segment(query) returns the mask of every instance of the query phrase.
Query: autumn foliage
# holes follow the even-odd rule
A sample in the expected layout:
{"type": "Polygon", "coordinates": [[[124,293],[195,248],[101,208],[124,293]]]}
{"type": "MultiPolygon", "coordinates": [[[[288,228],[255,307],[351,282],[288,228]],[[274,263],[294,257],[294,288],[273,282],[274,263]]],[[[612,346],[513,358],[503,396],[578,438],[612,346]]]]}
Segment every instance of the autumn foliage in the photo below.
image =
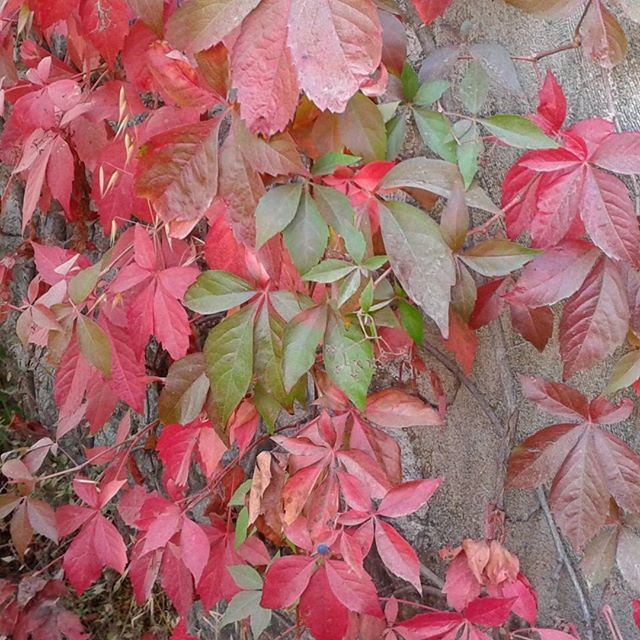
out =
{"type": "MultiPolygon", "coordinates": [[[[445,13],[452,0],[135,0],[6,0],[0,3],[0,71],[4,114],[0,158],[13,171],[4,195],[22,187],[21,245],[0,261],[0,313],[28,348],[41,350],[51,372],[58,420],[48,429],[15,416],[8,433],[13,447],[2,456],[0,510],[14,556],[0,585],[0,635],[25,640],[101,637],[73,603],[104,580],[126,579],[139,609],[162,593],[171,605],[167,626],[146,623],[146,637],[188,638],[195,612],[218,611],[218,623],[257,637],[386,640],[456,639],[571,640],[579,631],[569,622],[556,629],[538,628],[537,594],[498,528],[441,552],[447,567],[443,581],[426,568],[396,520],[423,510],[446,478],[407,479],[396,434],[399,429],[443,428],[448,401],[423,345],[449,351],[459,377],[472,375],[480,330],[508,311],[514,330],[541,352],[548,346],[557,310],[564,382],[628,345],[602,395],[590,400],[568,384],[528,376],[521,379],[523,396],[560,420],[517,444],[507,464],[507,484],[514,489],[549,487],[550,512],[593,584],[604,580],[615,563],[633,590],[640,590],[640,456],[606,427],[629,418],[635,403],[606,396],[628,386],[640,391],[640,230],[627,177],[640,174],[640,135],[601,117],[567,123],[567,100],[554,74],[540,70],[547,51],[520,61],[533,65],[541,84],[534,114],[488,114],[489,80],[518,97],[524,95],[513,60],[501,45],[465,41],[427,55],[418,73],[407,59],[407,29],[422,29],[445,13]],[[494,202],[477,179],[487,148],[524,150],[504,177],[501,203],[494,202]],[[32,260],[36,274],[18,300],[11,289],[13,268],[32,260]],[[63,215],[71,238],[63,243],[41,232],[46,215],[63,215]],[[383,389],[374,381],[378,366],[397,366],[396,385],[383,389]],[[415,130],[427,148],[426,156],[406,157],[405,140],[415,130]],[[421,376],[432,383],[430,399],[419,394],[421,376]],[[460,82],[450,82],[452,69],[463,70],[460,82]],[[484,222],[474,227],[470,209],[484,222]]],[[[578,48],[609,69],[623,59],[627,46],[623,28],[602,0],[510,0],[511,4],[546,17],[576,13],[576,37],[558,50],[578,48]]],[[[618,1],[632,20],[640,17],[633,0],[618,1]]],[[[640,605],[629,602],[627,612],[640,625],[640,605]]]]}

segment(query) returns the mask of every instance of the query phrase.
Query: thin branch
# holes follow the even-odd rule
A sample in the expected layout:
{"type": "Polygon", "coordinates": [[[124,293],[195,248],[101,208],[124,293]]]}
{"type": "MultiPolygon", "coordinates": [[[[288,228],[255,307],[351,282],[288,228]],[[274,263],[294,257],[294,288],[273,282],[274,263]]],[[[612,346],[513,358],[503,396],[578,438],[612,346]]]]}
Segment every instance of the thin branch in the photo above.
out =
{"type": "MultiPolygon", "coordinates": [[[[593,619],[589,602],[559,533],[544,491],[540,486],[536,493],[554,542],[558,556],[565,566],[571,582],[580,602],[586,628],[586,635],[588,640],[593,640],[593,619]]],[[[515,379],[507,358],[506,341],[503,328],[500,323],[496,323],[493,328],[494,350],[496,354],[496,362],[499,370],[505,397],[505,404],[510,415],[514,415],[517,411],[517,397],[515,379]]]]}

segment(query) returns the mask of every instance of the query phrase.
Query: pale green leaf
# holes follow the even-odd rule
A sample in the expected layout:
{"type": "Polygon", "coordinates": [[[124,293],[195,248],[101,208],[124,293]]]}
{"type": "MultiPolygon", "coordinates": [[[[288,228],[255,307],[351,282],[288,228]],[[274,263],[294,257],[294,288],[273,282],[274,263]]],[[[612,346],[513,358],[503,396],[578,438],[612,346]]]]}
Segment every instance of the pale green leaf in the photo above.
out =
{"type": "Polygon", "coordinates": [[[365,404],[368,390],[373,374],[374,367],[373,350],[371,343],[364,335],[358,325],[353,325],[347,329],[342,323],[340,319],[332,318],[329,323],[323,351],[325,368],[333,382],[344,392],[354,405],[363,411],[365,404]]]}
{"type": "Polygon", "coordinates": [[[222,424],[226,424],[229,418],[249,389],[253,373],[253,327],[256,310],[252,304],[223,320],[210,331],[203,350],[205,357],[207,375],[209,379],[219,420],[222,424]]]}
{"type": "Polygon", "coordinates": [[[306,191],[302,196],[297,211],[293,220],[285,229],[283,235],[287,248],[296,267],[300,273],[305,273],[318,263],[324,254],[328,241],[329,230],[326,223],[321,216],[313,199],[306,191]]]}
{"type": "Polygon", "coordinates": [[[461,260],[473,270],[482,275],[490,277],[506,275],[522,267],[542,252],[542,251],[528,248],[507,240],[498,239],[480,242],[460,256],[461,260]]]}
{"type": "Polygon", "coordinates": [[[314,363],[316,358],[316,351],[321,341],[325,331],[327,319],[327,307],[323,304],[303,311],[290,322],[285,329],[283,340],[283,367],[285,390],[291,390],[296,383],[311,367],[314,363]]]}
{"type": "Polygon", "coordinates": [[[496,115],[485,119],[480,120],[484,127],[499,139],[505,143],[516,148],[531,149],[550,149],[558,147],[558,143],[551,138],[544,134],[540,128],[528,119],[518,115],[496,115]]]}
{"type": "Polygon", "coordinates": [[[79,315],[77,321],[77,335],[79,347],[82,354],[86,360],[102,373],[105,378],[110,378],[111,374],[111,364],[112,360],[111,345],[108,337],[104,330],[93,320],[83,315],[79,315]]]}
{"type": "Polygon", "coordinates": [[[200,274],[194,284],[190,286],[185,295],[184,303],[187,308],[202,314],[213,314],[228,310],[249,300],[256,295],[256,291],[244,280],[232,274],[218,270],[211,270],[200,274]]]}
{"type": "Polygon", "coordinates": [[[335,259],[328,259],[321,262],[310,270],[303,276],[303,280],[320,283],[332,283],[344,277],[356,269],[358,267],[343,260],[335,259]]]}
{"type": "Polygon", "coordinates": [[[300,184],[287,184],[272,188],[261,198],[255,212],[256,234],[256,247],[259,248],[272,237],[286,228],[295,217],[302,194],[302,188],[300,184]]]}
{"type": "Polygon", "coordinates": [[[169,369],[159,400],[159,419],[164,424],[186,424],[194,420],[200,413],[204,405],[209,388],[209,381],[206,375],[204,355],[200,353],[193,353],[173,363],[169,369]]]}

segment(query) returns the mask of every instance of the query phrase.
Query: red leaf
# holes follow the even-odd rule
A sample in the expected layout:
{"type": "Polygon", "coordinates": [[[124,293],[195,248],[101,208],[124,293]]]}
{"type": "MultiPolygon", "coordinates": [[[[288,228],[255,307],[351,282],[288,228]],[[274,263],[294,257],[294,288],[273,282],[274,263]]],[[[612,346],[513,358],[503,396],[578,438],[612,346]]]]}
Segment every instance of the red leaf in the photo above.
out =
{"type": "Polygon", "coordinates": [[[480,596],[481,589],[482,585],[477,580],[470,568],[467,559],[466,554],[461,553],[456,556],[447,569],[443,591],[446,595],[448,605],[456,610],[461,611],[471,602],[480,596]]]}
{"type": "Polygon", "coordinates": [[[634,600],[632,604],[632,612],[634,621],[637,627],[640,629],[640,600],[634,600]]]}
{"type": "Polygon", "coordinates": [[[130,9],[124,0],[82,0],[80,11],[83,32],[86,37],[96,48],[100,52],[111,68],[115,66],[117,56],[123,46],[129,30],[130,9]]]}
{"type": "Polygon", "coordinates": [[[428,502],[440,485],[442,481],[439,479],[428,479],[426,480],[417,480],[409,481],[394,487],[387,493],[380,503],[377,512],[378,515],[394,518],[405,516],[415,512],[428,502]]]}
{"type": "Polygon", "coordinates": [[[186,616],[193,602],[193,583],[192,576],[184,561],[183,555],[179,547],[169,542],[164,552],[161,565],[160,574],[161,585],[176,609],[181,616],[186,616]]]}
{"type": "Polygon", "coordinates": [[[137,355],[131,342],[130,334],[127,328],[114,325],[105,318],[101,318],[101,325],[109,337],[111,344],[111,377],[108,383],[109,387],[118,397],[135,411],[139,413],[143,412],[144,402],[146,395],[145,367],[144,354],[137,355]]]}
{"type": "Polygon", "coordinates": [[[103,515],[96,511],[84,525],[64,554],[63,565],[65,575],[76,592],[80,595],[99,578],[104,567],[109,567],[122,574],[125,568],[127,559],[126,544],[113,524],[108,521],[103,515]]]}
{"type": "Polygon", "coordinates": [[[609,504],[609,493],[604,479],[598,471],[599,454],[595,439],[595,434],[587,428],[564,462],[554,480],[550,495],[550,504],[560,528],[576,549],[582,548],[604,524],[609,504]]]}
{"type": "Polygon", "coordinates": [[[478,339],[474,330],[461,318],[457,312],[451,309],[449,315],[449,337],[443,340],[444,347],[452,353],[466,376],[470,375],[472,371],[478,346],[478,339]]]}
{"type": "Polygon", "coordinates": [[[299,607],[300,614],[304,623],[309,629],[316,640],[343,640],[346,636],[349,624],[349,611],[336,597],[330,587],[325,567],[320,567],[316,573],[312,576],[308,587],[302,595],[299,607]]]}
{"type": "Polygon", "coordinates": [[[532,308],[551,305],[575,293],[580,287],[595,264],[600,254],[597,248],[590,243],[579,240],[571,240],[563,242],[559,245],[548,250],[525,266],[515,288],[505,296],[508,301],[513,301],[532,308]]]}
{"type": "Polygon", "coordinates": [[[390,525],[381,520],[376,520],[375,527],[375,536],[376,548],[381,559],[391,573],[411,583],[421,595],[422,589],[420,578],[420,562],[415,552],[409,543],[390,525]]]}
{"type": "Polygon", "coordinates": [[[564,364],[563,376],[566,380],[577,371],[588,367],[610,355],[624,341],[628,327],[630,314],[625,284],[616,265],[608,259],[601,259],[596,265],[574,297],[566,304],[562,316],[559,335],[561,356],[564,364]]]}
{"type": "Polygon", "coordinates": [[[180,546],[183,562],[192,574],[195,584],[199,581],[209,558],[210,546],[208,538],[200,525],[185,517],[182,524],[182,528],[180,538],[180,546]]]}
{"type": "Polygon", "coordinates": [[[538,115],[543,118],[550,126],[550,131],[559,131],[566,119],[567,103],[565,96],[552,71],[548,69],[544,83],[539,94],[539,104],[537,110],[538,115]]]}
{"type": "Polygon", "coordinates": [[[144,155],[139,163],[136,173],[136,187],[138,195],[148,198],[153,204],[155,209],[166,223],[174,220],[191,222],[200,219],[210,207],[217,192],[218,166],[218,132],[220,121],[218,118],[177,127],[156,135],[146,143],[144,155]]]}
{"type": "Polygon", "coordinates": [[[464,619],[461,614],[450,612],[438,612],[436,613],[427,613],[417,615],[395,626],[394,629],[400,633],[407,640],[423,640],[441,638],[445,637],[449,633],[457,629],[460,625],[464,623],[464,619]]]}
{"type": "Polygon", "coordinates": [[[480,286],[477,290],[477,296],[475,306],[471,317],[469,321],[469,327],[473,329],[478,329],[488,324],[499,317],[504,308],[505,303],[503,297],[506,284],[505,278],[498,278],[480,286]]]}
{"type": "Polygon", "coordinates": [[[469,604],[463,613],[466,619],[475,624],[488,627],[495,627],[500,626],[506,622],[510,614],[515,598],[495,598],[487,597],[485,598],[480,598],[469,604]]]}
{"type": "Polygon", "coordinates": [[[327,577],[331,590],[337,599],[346,607],[352,611],[377,617],[383,616],[375,586],[369,575],[363,570],[356,570],[345,562],[329,559],[325,565],[327,577]]]}
{"type": "Polygon", "coordinates": [[[365,417],[375,423],[388,428],[395,428],[419,426],[434,426],[442,424],[442,420],[436,411],[421,399],[402,390],[391,388],[369,395],[366,402],[365,417]]]}
{"type": "Polygon", "coordinates": [[[611,258],[623,260],[637,265],[640,258],[640,233],[634,207],[625,184],[616,177],[600,170],[591,168],[586,170],[580,203],[580,214],[590,238],[611,258]]]}
{"type": "Polygon", "coordinates": [[[301,87],[310,99],[321,109],[342,112],[350,98],[356,93],[360,86],[377,68],[381,59],[382,44],[381,31],[377,10],[373,2],[357,0],[295,0],[292,4],[289,20],[288,44],[301,87]]]}
{"type": "Polygon", "coordinates": [[[241,116],[251,130],[268,136],[284,129],[295,113],[299,93],[298,82],[287,43],[288,18],[291,0],[263,0],[244,22],[242,29],[232,51],[231,66],[235,86],[237,90],[241,116]]]}
{"type": "Polygon", "coordinates": [[[575,445],[581,435],[581,429],[573,425],[554,425],[540,430],[528,438],[513,450],[508,463],[508,477],[510,486],[518,488],[533,488],[554,477],[575,445]]]}
{"type": "Polygon", "coordinates": [[[532,344],[538,351],[543,352],[552,335],[554,322],[554,315],[549,307],[531,308],[521,305],[512,303],[510,307],[511,319],[513,328],[526,340],[532,344]]]}
{"type": "Polygon", "coordinates": [[[200,85],[199,79],[196,69],[185,59],[180,57],[165,44],[158,41],[146,49],[147,67],[152,77],[155,87],[167,104],[172,104],[179,107],[193,107],[203,111],[219,102],[219,98],[200,85]]]}
{"type": "Polygon", "coordinates": [[[430,24],[443,14],[451,4],[453,0],[411,0],[414,7],[420,17],[426,25],[430,24]]]}
{"type": "Polygon", "coordinates": [[[315,568],[315,562],[313,558],[302,556],[286,556],[275,560],[266,571],[261,605],[266,608],[273,609],[282,609],[291,606],[303,593],[308,585],[315,568]]]}
{"type": "Polygon", "coordinates": [[[589,403],[586,397],[575,389],[567,385],[552,382],[540,377],[520,376],[521,388],[525,397],[553,415],[580,421],[589,419],[589,403]]]}
{"type": "Polygon", "coordinates": [[[613,172],[625,174],[640,174],[640,133],[636,132],[626,132],[607,136],[597,149],[591,159],[592,162],[602,168],[613,172]]]}
{"type": "Polygon", "coordinates": [[[515,581],[506,581],[496,586],[492,585],[487,585],[488,594],[493,597],[508,598],[514,598],[516,599],[512,606],[512,611],[533,626],[536,622],[538,610],[536,593],[532,586],[524,575],[519,573],[515,581]]]}
{"type": "Polygon", "coordinates": [[[612,403],[604,397],[598,397],[591,401],[589,411],[591,419],[598,424],[614,424],[626,420],[632,413],[634,406],[633,401],[628,398],[623,399],[618,406],[612,403]]]}

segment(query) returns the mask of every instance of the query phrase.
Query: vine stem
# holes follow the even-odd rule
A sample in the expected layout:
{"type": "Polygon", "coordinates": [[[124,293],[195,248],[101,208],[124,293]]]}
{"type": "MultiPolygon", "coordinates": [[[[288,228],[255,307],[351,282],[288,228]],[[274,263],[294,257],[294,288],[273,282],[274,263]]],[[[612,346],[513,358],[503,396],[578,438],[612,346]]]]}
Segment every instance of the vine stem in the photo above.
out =
{"type": "MultiPolygon", "coordinates": [[[[593,618],[589,604],[583,588],[559,534],[545,494],[542,489],[537,489],[537,496],[551,533],[556,550],[565,567],[578,598],[585,622],[587,640],[593,640],[593,618]]],[[[500,436],[504,435],[503,423],[482,392],[475,384],[465,376],[458,366],[437,348],[425,343],[424,350],[431,355],[450,371],[469,392],[478,404],[500,436]]],[[[498,357],[497,364],[500,370],[505,393],[505,398],[508,412],[512,415],[517,409],[517,397],[515,391],[515,382],[510,368],[503,358],[498,357]]],[[[504,341],[504,336],[501,326],[497,339],[504,341]]]]}

